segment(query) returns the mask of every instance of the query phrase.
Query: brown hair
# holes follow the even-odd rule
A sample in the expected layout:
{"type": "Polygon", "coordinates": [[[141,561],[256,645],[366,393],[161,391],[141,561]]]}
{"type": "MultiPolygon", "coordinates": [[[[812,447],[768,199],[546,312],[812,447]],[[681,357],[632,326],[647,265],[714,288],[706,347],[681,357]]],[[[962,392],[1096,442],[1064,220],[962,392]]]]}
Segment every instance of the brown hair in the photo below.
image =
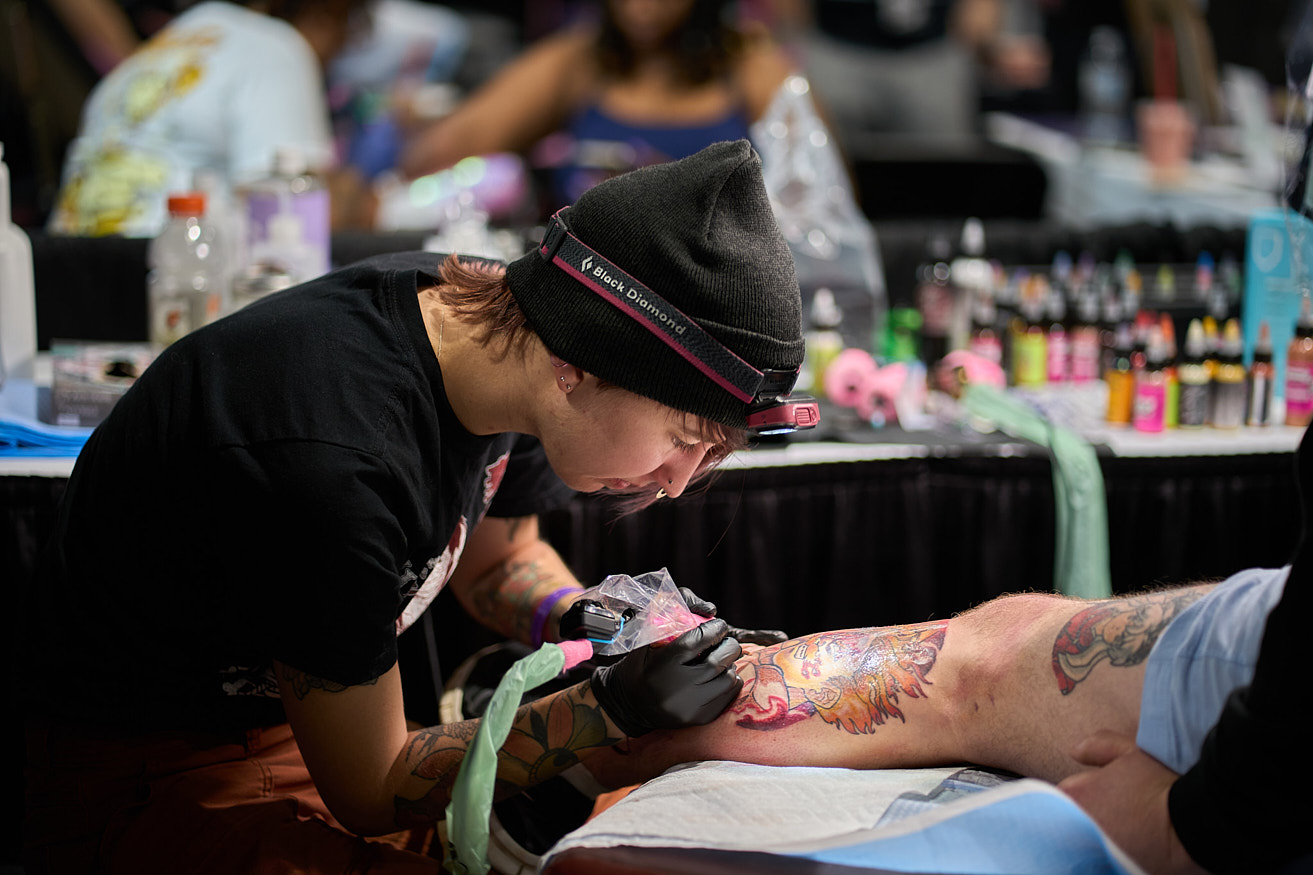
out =
{"type": "Polygon", "coordinates": [[[473,259],[463,261],[451,253],[444,261],[439,270],[439,298],[463,321],[480,327],[479,342],[487,344],[495,340],[502,345],[504,354],[512,350],[522,351],[534,333],[510,289],[503,266],[495,262],[473,259]]]}
{"type": "MultiPolygon", "coordinates": [[[[694,0],[686,19],[677,26],[668,37],[667,47],[676,60],[677,75],[689,86],[701,85],[726,76],[732,67],[731,61],[742,48],[741,34],[728,24],[729,0],[694,0]]],[[[601,21],[596,46],[598,62],[604,74],[622,78],[633,72],[634,59],[625,37],[616,24],[609,1],[603,0],[601,21]]]]}

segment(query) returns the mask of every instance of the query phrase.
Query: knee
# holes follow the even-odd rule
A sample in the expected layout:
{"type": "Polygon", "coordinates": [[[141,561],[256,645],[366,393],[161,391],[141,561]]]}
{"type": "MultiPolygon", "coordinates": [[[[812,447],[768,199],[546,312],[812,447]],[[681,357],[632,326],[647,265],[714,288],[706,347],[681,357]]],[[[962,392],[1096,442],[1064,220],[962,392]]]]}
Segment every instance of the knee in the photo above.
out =
{"type": "Polygon", "coordinates": [[[948,697],[952,703],[954,724],[965,730],[994,725],[994,721],[1011,719],[1005,703],[1012,700],[1016,691],[1035,670],[1037,648],[1051,648],[1051,641],[1044,643],[1044,636],[1051,636],[1051,616],[1069,600],[1060,596],[1034,593],[1000,597],[950,620],[947,640],[952,649],[951,671],[945,680],[950,686],[948,697]]]}

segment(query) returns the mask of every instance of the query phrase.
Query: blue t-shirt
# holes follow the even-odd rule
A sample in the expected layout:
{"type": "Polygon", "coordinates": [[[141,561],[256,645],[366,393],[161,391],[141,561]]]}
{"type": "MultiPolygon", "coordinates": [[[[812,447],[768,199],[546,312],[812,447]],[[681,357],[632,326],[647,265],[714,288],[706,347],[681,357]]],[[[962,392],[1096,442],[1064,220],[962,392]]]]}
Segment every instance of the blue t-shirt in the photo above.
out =
{"type": "Polygon", "coordinates": [[[556,170],[555,184],[562,203],[573,203],[585,190],[610,177],[634,168],[685,158],[714,143],[748,138],[749,120],[740,105],[719,118],[696,124],[634,124],[615,118],[596,105],[590,105],[579,112],[570,122],[567,129],[575,144],[572,161],[556,170]]]}

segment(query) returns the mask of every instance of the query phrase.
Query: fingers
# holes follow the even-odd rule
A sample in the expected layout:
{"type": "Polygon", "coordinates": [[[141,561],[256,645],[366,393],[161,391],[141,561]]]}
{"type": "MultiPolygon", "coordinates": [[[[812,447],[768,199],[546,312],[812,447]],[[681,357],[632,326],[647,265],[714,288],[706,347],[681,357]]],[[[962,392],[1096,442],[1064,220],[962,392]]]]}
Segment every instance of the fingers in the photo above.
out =
{"type": "Polygon", "coordinates": [[[1106,765],[1115,759],[1136,749],[1135,739],[1125,734],[1102,728],[1078,742],[1072,751],[1072,757],[1078,762],[1084,765],[1099,767],[1106,765]]]}
{"type": "Polygon", "coordinates": [[[706,617],[715,617],[717,610],[716,605],[699,597],[690,589],[686,587],[680,587],[679,591],[687,606],[691,612],[706,617]]]}
{"type": "Polygon", "coordinates": [[[742,643],[768,646],[788,640],[788,636],[784,631],[767,629],[744,629],[737,627],[730,627],[729,635],[742,643]]]}
{"type": "Polygon", "coordinates": [[[705,653],[705,663],[718,674],[733,669],[735,664],[742,654],[742,649],[738,641],[731,637],[726,637],[712,649],[705,653]]]}
{"type": "Polygon", "coordinates": [[[719,644],[728,636],[729,627],[723,619],[713,618],[685,632],[667,646],[672,658],[684,663],[696,661],[702,654],[719,644]]]}

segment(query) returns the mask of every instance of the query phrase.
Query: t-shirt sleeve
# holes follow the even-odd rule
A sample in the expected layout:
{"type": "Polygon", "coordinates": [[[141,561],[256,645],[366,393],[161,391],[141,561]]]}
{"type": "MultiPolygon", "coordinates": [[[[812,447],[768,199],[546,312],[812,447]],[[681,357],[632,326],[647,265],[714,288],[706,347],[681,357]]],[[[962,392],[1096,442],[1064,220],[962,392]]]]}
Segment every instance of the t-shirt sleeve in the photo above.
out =
{"type": "Polygon", "coordinates": [[[512,449],[505,476],[489,507],[488,516],[510,518],[542,513],[565,505],[576,493],[562,482],[549,465],[543,447],[537,439],[529,436],[519,436],[512,449]]]}
{"type": "Polygon", "coordinates": [[[315,442],[282,441],[248,448],[223,450],[209,488],[215,513],[230,515],[226,531],[234,543],[226,554],[227,574],[246,576],[243,592],[260,594],[248,612],[269,657],[306,672],[347,686],[379,678],[397,659],[395,621],[401,602],[401,576],[397,558],[406,554],[401,524],[390,509],[392,482],[384,463],[371,455],[315,442]]]}

